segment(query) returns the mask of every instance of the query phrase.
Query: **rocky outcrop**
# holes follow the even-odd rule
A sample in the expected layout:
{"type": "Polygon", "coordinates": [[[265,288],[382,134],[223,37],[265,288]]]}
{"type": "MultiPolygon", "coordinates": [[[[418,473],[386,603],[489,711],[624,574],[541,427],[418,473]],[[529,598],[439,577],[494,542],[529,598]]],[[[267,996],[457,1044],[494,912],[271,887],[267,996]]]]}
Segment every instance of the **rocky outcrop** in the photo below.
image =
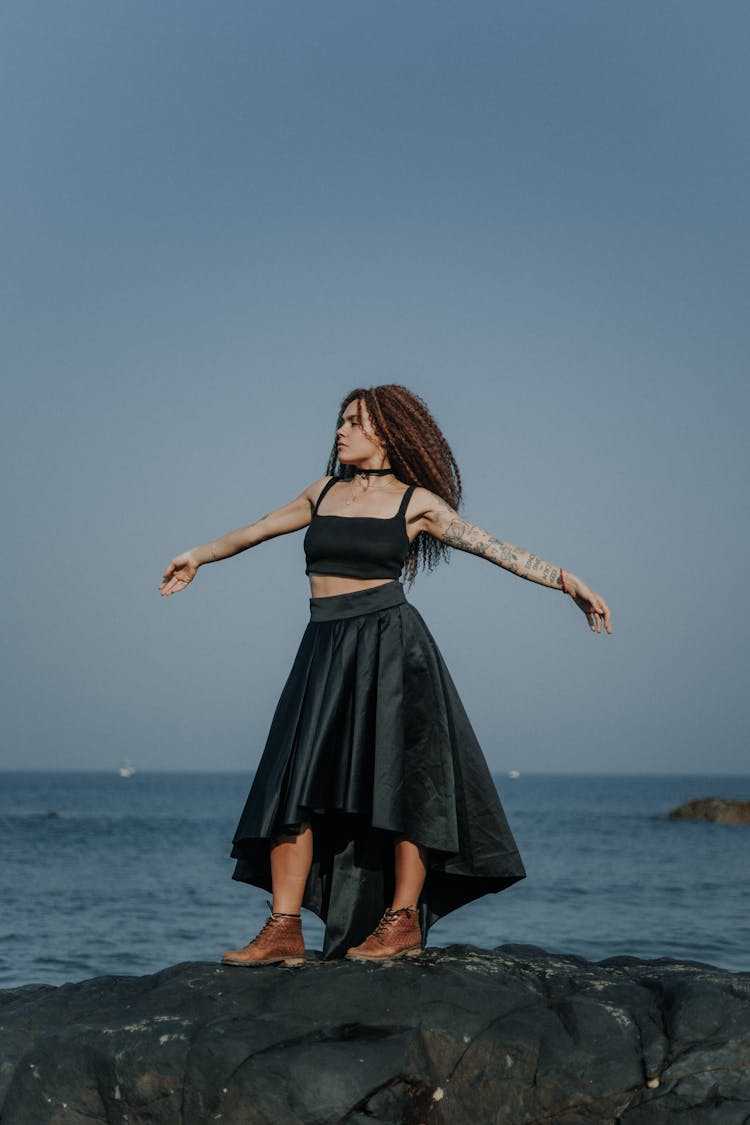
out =
{"type": "Polygon", "coordinates": [[[710,797],[695,799],[669,811],[669,817],[676,819],[698,819],[730,824],[750,824],[750,801],[710,797]]]}
{"type": "Polygon", "coordinates": [[[505,946],[491,952],[455,945],[411,960],[379,965],[311,961],[298,968],[235,968],[203,963],[180,964],[149,977],[105,977],[59,987],[33,985],[0,993],[0,1115],[1,1125],[156,1125],[220,1123],[224,1125],[371,1125],[393,1123],[408,1125],[595,1125],[739,1125],[750,1117],[750,974],[736,974],[693,963],[615,958],[596,964],[527,947],[505,946]]]}

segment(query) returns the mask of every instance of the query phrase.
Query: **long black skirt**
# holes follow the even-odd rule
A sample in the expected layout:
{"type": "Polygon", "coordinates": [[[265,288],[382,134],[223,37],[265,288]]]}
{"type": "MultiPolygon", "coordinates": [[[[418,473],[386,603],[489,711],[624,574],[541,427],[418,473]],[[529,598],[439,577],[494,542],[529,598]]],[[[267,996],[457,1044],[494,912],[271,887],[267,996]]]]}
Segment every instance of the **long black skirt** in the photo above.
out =
{"type": "Polygon", "coordinates": [[[394,888],[394,842],[404,838],[426,848],[428,872],[419,905],[423,942],[434,921],[477,897],[502,890],[524,877],[525,871],[484,757],[443,659],[419,612],[406,601],[401,584],[394,582],[352,593],[311,599],[311,618],[277,707],[266,745],[233,840],[234,878],[271,891],[270,842],[280,835],[297,833],[305,822],[313,829],[313,860],[302,903],[327,923],[323,958],[343,957],[348,947],[365,940],[391,902],[394,888]]]}

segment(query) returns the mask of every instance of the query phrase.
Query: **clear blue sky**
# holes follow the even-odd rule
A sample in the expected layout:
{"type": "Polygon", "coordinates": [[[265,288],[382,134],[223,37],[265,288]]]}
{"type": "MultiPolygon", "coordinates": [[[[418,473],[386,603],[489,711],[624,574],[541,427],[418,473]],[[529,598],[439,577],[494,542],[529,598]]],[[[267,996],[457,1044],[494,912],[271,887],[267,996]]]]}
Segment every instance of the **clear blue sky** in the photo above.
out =
{"type": "Polygon", "coordinates": [[[252,2],[9,0],[0,13],[4,552],[2,766],[112,769],[127,754],[138,768],[251,769],[258,760],[273,709],[308,615],[301,534],[205,569],[185,594],[160,600],[156,586],[169,557],[283,504],[322,473],[341,396],[354,385],[401,381],[425,397],[454,447],[465,479],[465,515],[481,526],[581,575],[609,599],[616,623],[612,638],[592,637],[570,602],[467,555],[418,580],[410,595],[436,634],[493,769],[747,772],[748,344],[750,11],[745,3],[466,2],[252,2]]]}

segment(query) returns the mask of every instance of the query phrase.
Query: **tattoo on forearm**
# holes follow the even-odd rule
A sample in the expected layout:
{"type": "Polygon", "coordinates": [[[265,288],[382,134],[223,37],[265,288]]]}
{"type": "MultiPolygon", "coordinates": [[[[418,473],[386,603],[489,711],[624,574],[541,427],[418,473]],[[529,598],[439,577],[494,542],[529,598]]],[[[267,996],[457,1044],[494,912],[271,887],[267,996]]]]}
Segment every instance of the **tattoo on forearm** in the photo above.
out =
{"type": "Polygon", "coordinates": [[[442,539],[449,546],[480,556],[519,576],[543,585],[552,586],[560,586],[559,569],[521,548],[498,539],[460,517],[454,517],[443,532],[442,539]]]}
{"type": "Polygon", "coordinates": [[[515,573],[519,573],[518,549],[501,541],[462,519],[456,517],[448,526],[443,534],[443,541],[448,545],[483,557],[515,573]]]}

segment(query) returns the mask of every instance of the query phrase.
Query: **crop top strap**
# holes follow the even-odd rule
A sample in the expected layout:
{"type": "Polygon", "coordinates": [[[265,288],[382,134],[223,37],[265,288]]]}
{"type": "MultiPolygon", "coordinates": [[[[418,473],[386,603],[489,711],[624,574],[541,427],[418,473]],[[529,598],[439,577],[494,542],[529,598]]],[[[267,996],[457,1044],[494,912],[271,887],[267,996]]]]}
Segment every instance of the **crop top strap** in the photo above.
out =
{"type": "Polygon", "coordinates": [[[326,494],[336,482],[340,479],[334,475],[326,484],[321,491],[315,504],[313,511],[313,515],[317,515],[320,504],[326,494]]]}
{"type": "Polygon", "coordinates": [[[404,493],[402,499],[397,515],[405,518],[406,509],[416,486],[415,484],[411,484],[404,493]]]}

